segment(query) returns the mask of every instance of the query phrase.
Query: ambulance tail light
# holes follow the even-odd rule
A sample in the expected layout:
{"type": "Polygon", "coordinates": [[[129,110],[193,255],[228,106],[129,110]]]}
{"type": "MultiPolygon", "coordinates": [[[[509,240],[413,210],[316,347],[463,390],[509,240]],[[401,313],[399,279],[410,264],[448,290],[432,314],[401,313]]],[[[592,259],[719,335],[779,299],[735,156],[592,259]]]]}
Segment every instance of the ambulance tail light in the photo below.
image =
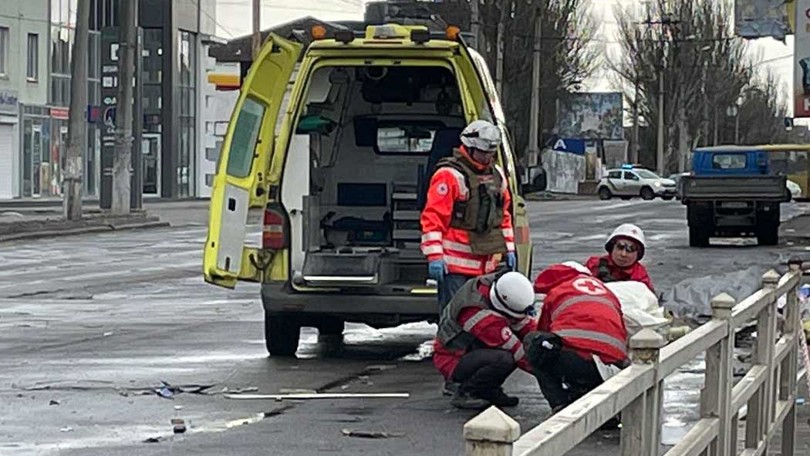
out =
{"type": "Polygon", "coordinates": [[[289,245],[289,219],[285,210],[280,204],[272,203],[267,206],[265,211],[263,221],[262,244],[262,249],[277,250],[286,249],[289,245]]]}

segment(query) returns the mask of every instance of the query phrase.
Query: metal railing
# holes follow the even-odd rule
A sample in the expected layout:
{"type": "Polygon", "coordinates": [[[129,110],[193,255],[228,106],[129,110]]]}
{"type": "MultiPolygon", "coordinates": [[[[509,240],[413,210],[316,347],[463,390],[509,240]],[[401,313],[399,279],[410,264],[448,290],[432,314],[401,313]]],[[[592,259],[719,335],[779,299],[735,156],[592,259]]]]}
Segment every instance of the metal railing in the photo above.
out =
{"type": "Polygon", "coordinates": [[[769,442],[781,428],[782,455],[795,455],[796,408],[795,401],[799,382],[808,372],[799,369],[800,343],[803,339],[797,290],[802,276],[801,262],[791,262],[789,272],[781,277],[773,269],[763,276],[761,289],[739,303],[726,293],[718,296],[711,301],[712,320],[668,345],[658,333],[648,329],[642,330],[630,339],[632,365],[536,427],[521,435],[519,424],[494,406],[466,422],[464,429],[467,456],[485,455],[560,456],[574,448],[610,419],[621,414],[621,455],[626,456],[658,456],[663,413],[664,379],[705,351],[705,379],[700,402],[700,418],[678,444],[667,450],[667,456],[679,456],[709,454],[721,456],[738,454],[738,446],[744,442],[743,456],[766,455],[769,442]],[[756,322],[757,339],[750,369],[738,382],[734,383],[733,366],[735,330],[752,320],[756,322]],[[782,329],[778,331],[778,301],[781,296],[786,296],[782,329]],[[740,409],[747,404],[744,436],[738,435],[740,409]]]}

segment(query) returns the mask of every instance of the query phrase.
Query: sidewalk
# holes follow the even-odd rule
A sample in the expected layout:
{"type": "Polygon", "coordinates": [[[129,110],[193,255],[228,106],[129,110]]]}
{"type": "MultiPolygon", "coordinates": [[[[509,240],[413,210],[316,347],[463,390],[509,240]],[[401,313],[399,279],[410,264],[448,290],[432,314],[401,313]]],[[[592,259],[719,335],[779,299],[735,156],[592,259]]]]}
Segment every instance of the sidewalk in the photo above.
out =
{"type": "Polygon", "coordinates": [[[114,216],[104,213],[93,213],[85,214],[81,220],[69,221],[61,218],[61,214],[41,215],[24,215],[17,213],[0,213],[0,243],[10,241],[91,233],[122,230],[156,228],[171,226],[168,222],[161,221],[160,217],[148,216],[146,212],[142,211],[125,216],[114,216]]]}

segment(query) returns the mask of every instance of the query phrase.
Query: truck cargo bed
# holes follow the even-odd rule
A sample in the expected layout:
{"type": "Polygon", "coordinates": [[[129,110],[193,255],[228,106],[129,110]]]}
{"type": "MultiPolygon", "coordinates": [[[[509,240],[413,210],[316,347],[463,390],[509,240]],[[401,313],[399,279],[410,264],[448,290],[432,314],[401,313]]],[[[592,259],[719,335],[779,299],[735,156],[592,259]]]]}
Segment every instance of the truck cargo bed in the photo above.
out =
{"type": "Polygon", "coordinates": [[[787,189],[785,176],[682,176],[682,204],[688,204],[690,200],[745,200],[768,201],[790,201],[790,195],[787,189]]]}

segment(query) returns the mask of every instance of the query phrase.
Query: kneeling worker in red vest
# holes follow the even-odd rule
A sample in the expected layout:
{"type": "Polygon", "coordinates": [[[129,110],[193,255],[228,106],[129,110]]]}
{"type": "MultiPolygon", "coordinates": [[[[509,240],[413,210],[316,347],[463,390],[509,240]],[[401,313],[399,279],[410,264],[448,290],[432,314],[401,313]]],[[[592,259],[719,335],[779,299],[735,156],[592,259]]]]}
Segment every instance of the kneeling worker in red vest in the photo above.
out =
{"type": "Polygon", "coordinates": [[[546,295],[543,303],[537,332],[528,335],[524,340],[529,359],[542,391],[554,413],[569,405],[602,383],[604,378],[599,369],[611,365],[621,368],[628,366],[627,347],[628,334],[624,322],[620,301],[601,281],[593,277],[588,269],[575,261],[551,266],[540,273],[535,282],[535,291],[546,295]]]}
{"type": "Polygon", "coordinates": [[[434,346],[433,362],[448,383],[458,383],[451,403],[458,408],[471,409],[481,409],[493,405],[505,407],[518,405],[518,398],[504,394],[502,384],[517,367],[531,373],[531,368],[527,361],[521,339],[536,328],[537,323],[534,309],[535,295],[531,282],[519,272],[508,272],[504,274],[493,273],[470,279],[462,286],[442,312],[434,346]]]}

